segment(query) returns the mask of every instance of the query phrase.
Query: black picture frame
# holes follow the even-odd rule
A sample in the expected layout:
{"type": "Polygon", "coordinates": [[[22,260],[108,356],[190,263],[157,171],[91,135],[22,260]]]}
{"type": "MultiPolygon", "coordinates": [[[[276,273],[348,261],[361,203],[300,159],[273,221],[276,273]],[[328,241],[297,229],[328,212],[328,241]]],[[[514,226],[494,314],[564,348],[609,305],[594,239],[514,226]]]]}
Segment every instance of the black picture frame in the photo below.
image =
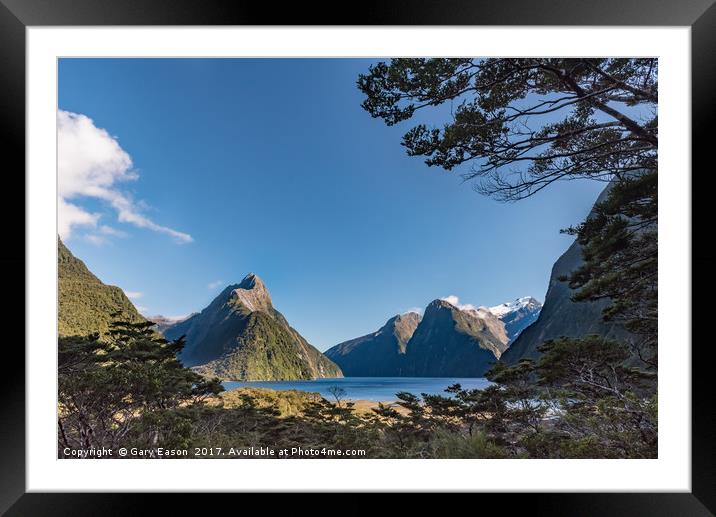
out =
{"type": "MultiPolygon", "coordinates": [[[[6,290],[24,294],[24,278],[16,272],[25,271],[25,230],[17,220],[24,201],[24,176],[14,171],[25,170],[25,31],[28,26],[79,25],[484,25],[525,25],[690,26],[692,41],[692,169],[700,172],[698,189],[692,187],[692,236],[709,235],[708,196],[713,196],[704,183],[713,164],[706,161],[713,147],[710,128],[716,118],[716,6],[713,0],[611,0],[591,1],[561,0],[514,0],[486,1],[454,0],[369,0],[346,3],[294,3],[282,4],[213,0],[0,0],[0,141],[5,159],[12,156],[14,167],[5,169],[5,191],[18,193],[1,206],[8,226],[0,257],[4,269],[6,290]]],[[[567,515],[714,515],[716,511],[716,412],[710,396],[713,392],[709,343],[691,347],[692,365],[692,491],[688,493],[478,494],[481,511],[487,511],[486,498],[501,498],[497,504],[529,508],[532,514],[567,515]]],[[[19,343],[25,337],[21,330],[16,339],[3,343],[2,405],[0,423],[0,511],[12,515],[111,515],[128,513],[139,504],[136,495],[130,499],[119,494],[49,494],[25,493],[25,353],[19,343]]],[[[693,299],[714,291],[714,252],[693,240],[692,257],[693,299]]],[[[713,304],[693,303],[692,319],[694,326],[691,341],[696,343],[696,327],[704,328],[713,304]]],[[[183,495],[161,496],[164,514],[174,505],[186,506],[183,495]]],[[[384,509],[408,510],[407,500],[386,502],[384,509]]],[[[14,296],[11,301],[16,310],[32,310],[14,296]]],[[[14,321],[20,330],[21,315],[6,314],[6,321],[14,321]]],[[[421,497],[413,497],[413,503],[421,504],[421,497]]],[[[669,346],[691,346],[688,342],[669,346]]]]}

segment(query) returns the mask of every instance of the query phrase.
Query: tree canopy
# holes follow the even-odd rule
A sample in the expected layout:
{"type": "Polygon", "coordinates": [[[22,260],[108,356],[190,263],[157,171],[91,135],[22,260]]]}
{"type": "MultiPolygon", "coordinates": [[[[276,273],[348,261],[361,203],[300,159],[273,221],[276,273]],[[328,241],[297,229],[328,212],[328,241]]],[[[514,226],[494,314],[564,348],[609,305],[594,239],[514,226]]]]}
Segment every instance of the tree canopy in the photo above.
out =
{"type": "Polygon", "coordinates": [[[587,177],[607,181],[642,169],[655,169],[658,145],[657,102],[658,98],[657,59],[562,58],[486,59],[460,58],[408,58],[375,64],[358,77],[358,88],[367,96],[361,105],[372,115],[391,125],[410,119],[419,111],[450,103],[450,113],[442,128],[418,124],[405,133],[402,142],[410,156],[424,156],[426,164],[450,170],[469,162],[471,166],[463,175],[466,180],[477,179],[476,190],[503,200],[518,200],[532,195],[557,180],[587,177]]]}

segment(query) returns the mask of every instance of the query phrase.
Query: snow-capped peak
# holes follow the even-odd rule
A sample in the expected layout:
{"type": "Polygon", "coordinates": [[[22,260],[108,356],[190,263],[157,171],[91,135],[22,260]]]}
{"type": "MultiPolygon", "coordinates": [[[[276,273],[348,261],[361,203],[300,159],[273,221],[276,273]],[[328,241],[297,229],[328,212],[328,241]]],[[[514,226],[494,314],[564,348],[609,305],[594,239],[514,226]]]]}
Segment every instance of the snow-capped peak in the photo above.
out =
{"type": "Polygon", "coordinates": [[[461,304],[459,298],[454,295],[443,297],[439,299],[450,304],[462,311],[471,313],[482,318],[491,315],[501,319],[514,312],[524,309],[540,311],[542,304],[537,300],[530,296],[523,297],[491,307],[481,306],[477,306],[470,304],[461,304]]]}
{"type": "Polygon", "coordinates": [[[514,312],[532,305],[539,308],[541,305],[536,299],[529,297],[522,297],[510,302],[506,302],[499,305],[487,308],[483,306],[479,308],[487,310],[498,317],[502,317],[509,313],[514,312]]]}
{"type": "Polygon", "coordinates": [[[539,316],[542,306],[540,302],[534,298],[529,296],[520,298],[491,307],[481,306],[475,306],[471,304],[461,304],[457,296],[451,295],[432,302],[431,306],[437,303],[443,303],[456,308],[463,312],[482,319],[488,326],[492,325],[491,330],[495,335],[504,334],[507,342],[512,343],[525,328],[535,322],[539,316]],[[499,327],[497,320],[503,324],[501,331],[499,327]]]}

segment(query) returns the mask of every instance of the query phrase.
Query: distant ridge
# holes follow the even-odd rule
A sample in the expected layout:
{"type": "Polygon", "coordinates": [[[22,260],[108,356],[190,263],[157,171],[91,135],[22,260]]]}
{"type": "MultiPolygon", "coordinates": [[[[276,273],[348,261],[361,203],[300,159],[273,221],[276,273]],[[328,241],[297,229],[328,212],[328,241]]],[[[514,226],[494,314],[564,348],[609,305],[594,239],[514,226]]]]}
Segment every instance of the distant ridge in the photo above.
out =
{"type": "Polygon", "coordinates": [[[418,313],[410,312],[405,314],[397,315],[389,319],[384,326],[377,331],[339,344],[326,351],[325,355],[339,365],[346,376],[374,377],[389,376],[400,376],[404,367],[404,357],[406,346],[422,318],[418,313]]]}
{"type": "Polygon", "coordinates": [[[423,316],[413,312],[393,317],[378,331],[339,344],[326,351],[325,355],[338,364],[346,376],[419,376],[463,376],[468,377],[481,376],[502,356],[516,336],[537,318],[542,305],[533,297],[525,297],[493,307],[459,306],[442,299],[435,300],[428,305],[423,316]]]}

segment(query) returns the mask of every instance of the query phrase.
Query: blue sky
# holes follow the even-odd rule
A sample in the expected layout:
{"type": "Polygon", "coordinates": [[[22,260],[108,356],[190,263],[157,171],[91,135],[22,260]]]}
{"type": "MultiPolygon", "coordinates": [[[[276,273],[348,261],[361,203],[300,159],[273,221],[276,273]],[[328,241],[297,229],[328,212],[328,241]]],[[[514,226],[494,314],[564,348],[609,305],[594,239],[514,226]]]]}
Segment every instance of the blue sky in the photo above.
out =
{"type": "MultiPolygon", "coordinates": [[[[319,350],[377,329],[392,315],[426,305],[435,298],[456,295],[462,303],[490,306],[530,294],[543,302],[553,262],[573,240],[558,230],[582,220],[604,185],[588,181],[563,182],[519,203],[503,204],[478,194],[455,173],[427,167],[420,158],[408,157],[399,142],[413,121],[389,128],[360,108],[362,97],[354,82],[372,61],[361,59],[243,59],[231,60],[63,59],[59,67],[59,105],[74,151],[61,166],[60,189],[63,196],[63,171],[82,166],[85,152],[107,164],[106,176],[86,175],[65,187],[68,214],[74,218],[65,243],[103,282],[123,287],[145,314],[181,315],[202,309],[225,287],[253,271],[264,279],[276,307],[319,350]]],[[[421,122],[441,123],[444,113],[421,114],[421,122]]]]}

